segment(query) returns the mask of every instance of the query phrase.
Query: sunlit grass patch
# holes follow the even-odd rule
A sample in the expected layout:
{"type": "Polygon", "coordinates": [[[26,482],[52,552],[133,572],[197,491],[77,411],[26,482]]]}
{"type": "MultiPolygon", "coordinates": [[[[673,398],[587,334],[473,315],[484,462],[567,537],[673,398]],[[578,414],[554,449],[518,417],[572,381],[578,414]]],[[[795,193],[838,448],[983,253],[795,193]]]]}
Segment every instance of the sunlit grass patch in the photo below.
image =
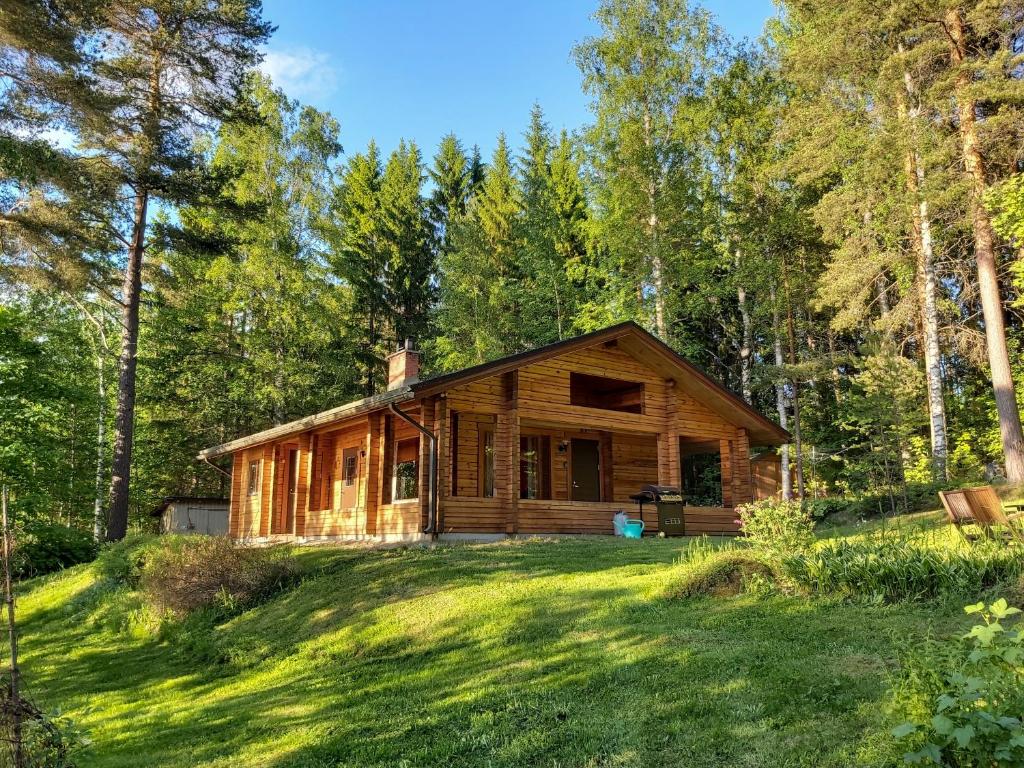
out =
{"type": "Polygon", "coordinates": [[[875,606],[771,591],[689,600],[665,600],[665,589],[683,573],[719,558],[746,557],[734,540],[625,540],[585,538],[382,550],[320,547],[295,550],[300,572],[298,585],[208,629],[219,661],[189,657],[169,639],[132,634],[98,619],[114,597],[101,591],[93,565],[27,584],[21,600],[26,678],[40,699],[63,708],[95,743],[78,761],[84,766],[137,766],[140,759],[160,766],[496,766],[853,765],[859,744],[886,725],[883,709],[894,635],[908,636],[934,623],[936,633],[960,631],[957,606],[875,606]]]}

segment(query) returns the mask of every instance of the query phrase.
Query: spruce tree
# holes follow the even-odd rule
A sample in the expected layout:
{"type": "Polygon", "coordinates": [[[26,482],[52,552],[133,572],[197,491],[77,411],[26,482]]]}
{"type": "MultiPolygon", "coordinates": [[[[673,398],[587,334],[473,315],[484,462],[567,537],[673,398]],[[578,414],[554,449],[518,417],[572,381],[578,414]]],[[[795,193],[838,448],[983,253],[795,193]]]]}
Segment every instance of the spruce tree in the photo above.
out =
{"type": "Polygon", "coordinates": [[[377,145],[371,140],[366,152],[354,155],[350,160],[334,192],[329,213],[322,226],[328,249],[327,257],[333,272],[351,288],[350,324],[363,394],[373,395],[382,379],[383,359],[387,351],[384,343],[388,335],[388,297],[385,280],[387,269],[384,224],[381,208],[382,169],[377,145]]]}
{"type": "Polygon", "coordinates": [[[387,302],[392,314],[392,338],[396,343],[408,339],[423,341],[426,336],[432,302],[435,267],[431,225],[422,193],[424,174],[420,152],[415,144],[402,141],[385,166],[380,184],[381,240],[385,265],[387,302]]]}
{"type": "Polygon", "coordinates": [[[429,213],[434,232],[436,247],[439,253],[449,252],[451,247],[451,223],[465,214],[474,183],[473,175],[474,170],[457,137],[452,133],[444,136],[435,155],[433,166],[429,172],[433,187],[429,200],[429,213]]]}

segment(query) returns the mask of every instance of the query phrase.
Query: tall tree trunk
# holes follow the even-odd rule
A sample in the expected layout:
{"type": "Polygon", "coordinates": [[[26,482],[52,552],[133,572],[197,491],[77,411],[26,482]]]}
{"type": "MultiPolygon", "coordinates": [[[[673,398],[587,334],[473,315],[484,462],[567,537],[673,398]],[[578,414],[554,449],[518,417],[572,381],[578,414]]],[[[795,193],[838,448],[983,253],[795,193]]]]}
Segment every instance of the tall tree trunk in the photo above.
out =
{"type": "MultiPolygon", "coordinates": [[[[740,367],[741,393],[744,399],[748,404],[752,404],[751,370],[752,340],[752,321],[747,302],[746,289],[741,285],[737,285],[737,292],[738,305],[741,317],[742,331],[741,343],[739,351],[740,367]]],[[[741,254],[739,248],[735,252],[735,265],[738,271],[741,265],[741,254]]]]}
{"type": "MultiPolygon", "coordinates": [[[[899,99],[899,117],[906,127],[909,146],[905,159],[906,186],[912,201],[913,238],[915,247],[920,298],[922,335],[927,389],[933,478],[940,480],[948,480],[948,442],[946,428],[937,305],[937,280],[934,262],[934,250],[928,199],[924,196],[925,170],[918,148],[916,121],[919,114],[916,87],[908,71],[904,71],[903,78],[906,97],[910,102],[909,109],[903,98],[899,99]]],[[[899,50],[903,54],[903,47],[900,43],[899,50]]]]}
{"type": "MultiPolygon", "coordinates": [[[[784,361],[780,319],[778,308],[775,286],[770,287],[770,298],[773,309],[773,335],[774,359],[777,370],[781,371],[784,365],[784,361]]],[[[792,500],[792,481],[790,467],[790,447],[788,443],[781,447],[780,455],[781,465],[781,493],[784,500],[792,500]]],[[[780,376],[775,382],[776,405],[780,426],[784,429],[788,429],[788,418],[785,388],[784,383],[780,376]]]]}
{"type": "MultiPolygon", "coordinates": [[[[794,445],[796,457],[797,485],[797,494],[801,501],[805,498],[805,488],[802,449],[799,390],[799,383],[796,374],[792,372],[790,380],[792,391],[794,445]]],[[[785,261],[783,258],[783,276],[787,305],[787,327],[789,364],[794,370],[797,362],[795,327],[792,300],[785,261]]]]}
{"type": "Polygon", "coordinates": [[[109,512],[106,535],[107,541],[120,541],[127,533],[129,492],[136,392],[137,343],[138,339],[142,267],[147,219],[148,195],[146,189],[140,189],[135,196],[133,220],[133,234],[124,277],[122,301],[122,327],[117,400],[114,429],[114,439],[109,512]]]}
{"type": "Polygon", "coordinates": [[[97,392],[98,398],[95,483],[94,488],[93,534],[95,541],[101,541],[104,531],[103,488],[104,475],[106,428],[106,346],[100,342],[97,346],[97,379],[98,383],[97,392]]]}
{"type": "Polygon", "coordinates": [[[958,71],[955,82],[955,93],[964,164],[971,183],[971,206],[975,253],[990,369],[1000,427],[1007,479],[1014,483],[1024,482],[1024,435],[1018,410],[1007,345],[1004,319],[996,266],[995,237],[990,218],[985,208],[983,199],[986,188],[986,169],[976,125],[976,104],[970,93],[971,75],[964,66],[967,53],[966,32],[959,8],[952,8],[946,13],[945,24],[949,36],[952,60],[958,71]]]}
{"type": "MultiPolygon", "coordinates": [[[[647,184],[648,222],[648,244],[655,305],[655,327],[658,337],[663,341],[668,341],[665,306],[663,265],[659,248],[659,219],[657,211],[657,200],[661,179],[660,169],[652,172],[657,173],[657,178],[649,178],[647,184]]],[[[643,118],[644,144],[648,151],[653,151],[654,142],[652,118],[649,107],[645,102],[643,118]]]]}

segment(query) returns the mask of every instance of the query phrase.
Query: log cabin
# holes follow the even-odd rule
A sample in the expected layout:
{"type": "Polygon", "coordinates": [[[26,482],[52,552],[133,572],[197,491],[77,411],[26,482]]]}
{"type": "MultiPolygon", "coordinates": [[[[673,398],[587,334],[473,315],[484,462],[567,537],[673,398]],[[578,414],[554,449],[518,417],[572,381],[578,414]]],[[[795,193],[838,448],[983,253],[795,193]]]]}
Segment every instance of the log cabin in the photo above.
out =
{"type": "Polygon", "coordinates": [[[656,509],[646,504],[639,513],[630,498],[647,484],[681,487],[686,461],[700,457],[717,478],[714,503],[686,504],[684,515],[687,534],[736,534],[734,506],[753,499],[750,446],[774,446],[789,442],[789,434],[633,322],[626,323],[451,373],[419,379],[419,355],[408,345],[388,356],[388,388],[384,392],[201,451],[198,458],[204,461],[231,456],[230,537],[246,541],[364,539],[387,541],[438,537],[486,539],[520,535],[613,533],[612,517],[618,510],[643,518],[647,535],[659,530],[656,509]]]}

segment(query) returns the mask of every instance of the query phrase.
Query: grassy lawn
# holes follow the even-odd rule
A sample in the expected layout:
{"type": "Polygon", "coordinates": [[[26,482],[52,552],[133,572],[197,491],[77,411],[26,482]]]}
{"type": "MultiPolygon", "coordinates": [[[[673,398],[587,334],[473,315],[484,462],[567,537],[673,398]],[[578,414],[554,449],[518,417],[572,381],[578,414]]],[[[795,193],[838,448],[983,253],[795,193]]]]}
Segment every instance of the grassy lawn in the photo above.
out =
{"type": "Polygon", "coordinates": [[[20,600],[25,671],[30,694],[49,707],[60,707],[93,741],[78,763],[86,766],[606,766],[840,766],[881,764],[886,746],[888,679],[899,643],[932,629],[939,634],[963,631],[962,603],[881,606],[777,595],[668,600],[661,593],[684,566],[686,542],[678,540],[623,541],[605,538],[369,551],[340,548],[303,549],[298,555],[308,575],[300,586],[216,628],[214,640],[221,663],[189,656],[144,634],[116,630],[117,604],[97,597],[97,577],[91,565],[27,584],[20,600]]]}

